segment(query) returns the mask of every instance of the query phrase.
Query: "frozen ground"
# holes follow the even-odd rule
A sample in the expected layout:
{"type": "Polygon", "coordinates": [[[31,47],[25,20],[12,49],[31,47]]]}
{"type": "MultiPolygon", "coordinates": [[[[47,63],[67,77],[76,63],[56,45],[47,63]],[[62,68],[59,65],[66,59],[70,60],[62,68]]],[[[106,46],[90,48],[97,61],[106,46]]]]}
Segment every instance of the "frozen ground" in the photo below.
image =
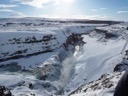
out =
{"type": "MultiPolygon", "coordinates": [[[[37,18],[36,20],[32,18],[23,18],[18,19],[10,19],[0,20],[0,66],[0,85],[8,87],[11,91],[14,96],[26,96],[24,95],[33,96],[45,96],[58,95],[66,96],[72,94],[71,96],[112,96],[114,88],[119,80],[123,73],[113,72],[116,65],[122,62],[125,56],[124,54],[128,47],[127,44],[127,27],[128,25],[123,23],[119,24],[112,25],[104,24],[89,24],[69,22],[61,23],[55,20],[37,18]],[[103,80],[106,80],[106,78],[110,78],[110,82],[113,86],[105,89],[104,86],[101,85],[103,80]],[[78,35],[73,34],[78,34],[82,35],[84,43],[86,44],[82,45],[78,41],[82,39],[78,35]],[[93,85],[97,84],[98,83],[101,88],[99,89],[93,90],[93,85]],[[100,80],[95,81],[100,78],[104,74],[109,74],[100,80]],[[37,79],[37,74],[42,76],[41,80],[37,79]],[[7,59],[14,57],[19,56],[19,58],[7,59]],[[14,71],[17,67],[20,70],[14,71]],[[8,64],[13,64],[12,67],[8,64]],[[95,83],[89,83],[93,81],[95,83]],[[87,91],[85,92],[85,88],[87,91]]],[[[109,86],[108,82],[105,86],[109,86]]]]}

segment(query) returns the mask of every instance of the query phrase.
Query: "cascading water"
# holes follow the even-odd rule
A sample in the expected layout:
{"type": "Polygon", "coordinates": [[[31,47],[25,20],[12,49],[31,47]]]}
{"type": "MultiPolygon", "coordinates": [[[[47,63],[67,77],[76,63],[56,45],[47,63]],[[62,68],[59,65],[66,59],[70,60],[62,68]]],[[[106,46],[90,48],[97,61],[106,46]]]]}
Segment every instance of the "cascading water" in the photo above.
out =
{"type": "Polygon", "coordinates": [[[76,62],[76,56],[78,58],[81,54],[82,53],[80,49],[80,46],[76,46],[75,49],[75,51],[73,55],[74,56],[68,57],[62,62],[62,66],[60,78],[59,80],[54,82],[54,86],[56,86],[56,88],[60,91],[56,94],[62,94],[63,92],[63,90],[70,81],[72,70],[74,66],[75,60],[76,62]]]}

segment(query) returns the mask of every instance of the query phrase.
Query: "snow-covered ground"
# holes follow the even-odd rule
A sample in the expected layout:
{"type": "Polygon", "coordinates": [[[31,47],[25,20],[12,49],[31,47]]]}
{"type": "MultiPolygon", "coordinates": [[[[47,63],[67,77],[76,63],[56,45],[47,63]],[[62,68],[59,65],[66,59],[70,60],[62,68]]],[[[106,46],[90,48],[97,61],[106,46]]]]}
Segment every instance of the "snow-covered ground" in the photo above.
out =
{"type": "Polygon", "coordinates": [[[103,75],[96,81],[91,82],[78,88],[74,93],[70,94],[72,96],[113,96],[114,91],[117,84],[119,80],[124,72],[120,73],[121,72],[117,72],[115,73],[105,74],[103,75]]]}
{"type": "Polygon", "coordinates": [[[94,38],[90,38],[89,36],[84,36],[84,41],[87,41],[87,45],[86,43],[83,47],[84,52],[83,53],[80,57],[78,57],[74,64],[73,75],[70,81],[71,81],[67,86],[65,89],[66,90],[72,90],[72,88],[76,88],[80,86],[82,81],[83,84],[88,83],[92,81],[97,80],[101,75],[105,73],[109,73],[113,72],[113,70],[117,64],[121,62],[123,57],[121,54],[123,47],[124,46],[126,41],[121,39],[114,41],[116,40],[110,40],[107,42],[102,42],[102,43],[96,40],[98,39],[94,38]]]}
{"type": "MultiPolygon", "coordinates": [[[[44,19],[40,18],[20,18],[18,19],[0,19],[0,79],[0,85],[5,86],[10,89],[14,96],[26,96],[24,95],[33,96],[43,96],[58,95],[66,96],[71,93],[74,92],[73,96],[84,96],[82,95],[89,96],[113,96],[110,88],[105,89],[101,86],[100,90],[92,91],[92,89],[88,89],[87,92],[80,91],[76,88],[81,88],[82,91],[92,85],[88,82],[94,82],[98,79],[104,74],[108,74],[106,78],[110,78],[111,83],[114,85],[112,88],[113,91],[118,81],[123,73],[113,73],[114,69],[118,64],[122,62],[125,56],[124,54],[128,47],[127,42],[127,34],[128,32],[127,27],[128,25],[123,23],[119,24],[110,25],[106,24],[99,24],[75,23],[71,19],[69,23],[66,19],[63,24],[61,20],[44,19]],[[85,44],[81,43],[82,41],[82,37],[85,44]],[[84,85],[86,87],[80,87],[84,85]]],[[[96,83],[101,84],[101,80],[96,83]]]]}

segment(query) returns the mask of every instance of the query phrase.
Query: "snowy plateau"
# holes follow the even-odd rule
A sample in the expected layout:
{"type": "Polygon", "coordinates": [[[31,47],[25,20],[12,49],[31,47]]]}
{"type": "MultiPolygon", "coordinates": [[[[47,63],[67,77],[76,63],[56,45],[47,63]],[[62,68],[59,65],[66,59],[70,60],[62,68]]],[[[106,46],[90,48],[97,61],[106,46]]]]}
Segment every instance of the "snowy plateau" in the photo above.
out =
{"type": "Polygon", "coordinates": [[[26,17],[24,18],[1,18],[0,21],[0,89],[4,92],[0,91],[0,94],[6,94],[10,93],[11,94],[6,96],[113,96],[114,91],[117,84],[126,69],[128,69],[128,22],[116,21],[109,21],[73,19],[56,19],[38,18],[34,18],[26,17]]]}

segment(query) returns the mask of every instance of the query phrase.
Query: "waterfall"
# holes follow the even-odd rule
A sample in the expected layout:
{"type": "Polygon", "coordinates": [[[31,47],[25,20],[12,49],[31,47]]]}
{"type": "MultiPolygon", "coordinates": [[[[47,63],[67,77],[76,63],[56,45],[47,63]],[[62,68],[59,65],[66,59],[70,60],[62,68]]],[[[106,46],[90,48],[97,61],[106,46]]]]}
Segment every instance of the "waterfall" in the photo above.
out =
{"type": "Polygon", "coordinates": [[[62,62],[62,66],[60,78],[59,80],[54,82],[54,84],[59,91],[62,91],[66,86],[69,82],[71,77],[71,73],[74,66],[74,62],[76,61],[76,57],[78,57],[78,53],[80,55],[79,53],[81,53],[80,50],[81,52],[80,47],[81,46],[77,46],[75,47],[75,51],[73,55],[73,56],[68,57],[62,62]]]}

